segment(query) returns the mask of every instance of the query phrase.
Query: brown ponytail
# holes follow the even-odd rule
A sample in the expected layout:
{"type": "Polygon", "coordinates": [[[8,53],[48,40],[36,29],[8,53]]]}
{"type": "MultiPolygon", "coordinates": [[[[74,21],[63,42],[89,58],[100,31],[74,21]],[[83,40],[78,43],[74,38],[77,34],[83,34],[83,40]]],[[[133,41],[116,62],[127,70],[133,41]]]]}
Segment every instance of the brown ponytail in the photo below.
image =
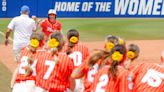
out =
{"type": "Polygon", "coordinates": [[[101,60],[101,64],[102,66],[103,64],[102,63],[105,63],[106,65],[106,61],[110,60],[107,58],[110,57],[111,53],[109,52],[103,51],[105,50],[97,50],[89,57],[88,62],[88,66],[91,67],[95,64],[100,60],[101,60]]]}
{"type": "Polygon", "coordinates": [[[79,33],[76,29],[72,29],[68,31],[67,34],[68,43],[68,47],[66,51],[66,54],[70,54],[71,52],[71,50],[75,45],[76,44],[78,43],[78,39],[77,42],[72,42],[70,41],[71,37],[77,37],[75,38],[79,39],[79,33]]]}
{"type": "Polygon", "coordinates": [[[117,66],[125,60],[126,54],[126,48],[122,45],[117,45],[112,49],[111,53],[114,54],[115,52],[119,52],[122,56],[123,55],[122,59],[120,61],[114,60],[112,59],[113,62],[112,63],[110,68],[109,69],[109,75],[112,75],[112,78],[115,79],[117,75],[118,70],[117,67],[117,66]]]}
{"type": "Polygon", "coordinates": [[[53,48],[52,49],[53,55],[52,53],[53,59],[56,63],[57,65],[59,62],[59,61],[57,57],[57,52],[61,50],[62,50],[64,43],[63,35],[59,32],[53,32],[55,33],[51,34],[50,39],[56,39],[58,42],[59,43],[57,47],[53,48]]]}
{"type": "Polygon", "coordinates": [[[58,45],[56,50],[58,51],[62,50],[64,43],[63,35],[59,32],[53,32],[55,33],[51,34],[50,39],[54,39],[53,38],[57,40],[59,43],[59,45],[58,45]]]}

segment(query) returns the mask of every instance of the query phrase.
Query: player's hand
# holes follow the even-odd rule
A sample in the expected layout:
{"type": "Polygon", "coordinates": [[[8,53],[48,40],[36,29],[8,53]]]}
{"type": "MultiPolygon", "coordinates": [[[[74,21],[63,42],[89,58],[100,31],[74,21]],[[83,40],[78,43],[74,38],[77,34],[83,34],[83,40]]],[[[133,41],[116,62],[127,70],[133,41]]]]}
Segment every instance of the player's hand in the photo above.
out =
{"type": "Polygon", "coordinates": [[[7,46],[9,44],[9,40],[7,39],[6,39],[4,44],[7,46]]]}

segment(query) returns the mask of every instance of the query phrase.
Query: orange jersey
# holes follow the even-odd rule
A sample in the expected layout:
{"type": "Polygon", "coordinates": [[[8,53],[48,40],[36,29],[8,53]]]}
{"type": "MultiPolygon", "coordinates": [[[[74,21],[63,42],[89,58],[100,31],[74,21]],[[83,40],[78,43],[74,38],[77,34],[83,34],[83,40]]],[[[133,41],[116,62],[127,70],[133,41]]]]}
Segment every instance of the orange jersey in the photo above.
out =
{"type": "Polygon", "coordinates": [[[158,64],[152,63],[145,63],[138,65],[139,66],[130,71],[135,75],[133,75],[134,77],[134,86],[133,88],[134,92],[164,92],[164,66],[158,64]]]}
{"type": "Polygon", "coordinates": [[[33,64],[31,65],[30,65],[33,71],[32,75],[28,76],[25,76],[25,71],[24,67],[28,65],[29,65],[28,62],[28,56],[30,55],[30,51],[28,47],[24,47],[26,48],[23,48],[20,54],[19,62],[18,60],[19,66],[18,73],[16,77],[16,82],[24,81],[29,80],[35,80],[36,76],[36,64],[39,56],[40,57],[44,52],[44,50],[38,49],[40,50],[35,51],[37,52],[33,54],[34,60],[33,64]]]}
{"type": "MultiPolygon", "coordinates": [[[[72,48],[71,49],[71,54],[70,52],[69,57],[73,59],[74,63],[75,68],[76,67],[80,65],[80,63],[81,65],[83,61],[84,62],[87,58],[89,55],[89,49],[85,46],[81,44],[77,44],[72,48]]],[[[66,43],[65,46],[63,48],[63,52],[67,52],[66,51],[68,47],[68,46],[66,43]]]]}
{"type": "Polygon", "coordinates": [[[54,24],[48,21],[50,20],[46,19],[41,23],[42,31],[48,38],[49,36],[52,32],[50,32],[49,33],[48,28],[50,28],[55,32],[56,31],[60,31],[61,30],[61,26],[60,22],[56,21],[54,24]]]}
{"type": "Polygon", "coordinates": [[[97,72],[98,71],[100,62],[97,62],[93,67],[89,69],[90,68],[86,68],[86,62],[84,62],[78,67],[82,67],[80,68],[84,70],[81,71],[84,73],[84,92],[90,92],[90,89],[91,85],[93,82],[95,75],[97,72]]]}
{"type": "Polygon", "coordinates": [[[98,72],[95,76],[94,83],[93,81],[92,86],[91,88],[92,92],[130,92],[128,79],[128,71],[123,68],[125,67],[119,66],[118,67],[118,71],[116,79],[114,79],[110,77],[112,75],[110,74],[109,76],[108,72],[109,74],[109,70],[110,66],[105,66],[105,67],[98,71],[98,72]]]}
{"type": "Polygon", "coordinates": [[[39,61],[37,63],[36,68],[37,74],[36,81],[36,85],[43,88],[47,90],[49,90],[49,92],[65,92],[63,91],[67,89],[65,88],[69,88],[69,78],[73,70],[73,68],[74,68],[72,59],[69,58],[66,54],[62,53],[58,53],[56,58],[58,59],[58,63],[57,64],[54,60],[54,56],[50,53],[46,52],[42,57],[40,57],[39,61]]]}

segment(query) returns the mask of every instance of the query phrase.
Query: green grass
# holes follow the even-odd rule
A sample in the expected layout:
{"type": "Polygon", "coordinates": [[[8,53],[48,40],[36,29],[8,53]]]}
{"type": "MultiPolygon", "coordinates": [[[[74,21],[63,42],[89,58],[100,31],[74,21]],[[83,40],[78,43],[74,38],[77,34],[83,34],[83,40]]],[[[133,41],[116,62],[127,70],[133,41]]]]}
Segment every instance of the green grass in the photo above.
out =
{"type": "Polygon", "coordinates": [[[0,64],[0,92],[11,92],[10,85],[11,73],[1,62],[0,64]]]}
{"type": "MultiPolygon", "coordinates": [[[[70,29],[75,28],[73,29],[78,29],[80,33],[80,37],[82,41],[100,41],[104,40],[105,36],[110,35],[108,34],[119,36],[124,38],[128,40],[144,40],[149,39],[147,40],[158,39],[164,39],[164,19],[59,19],[59,20],[62,24],[62,28],[64,31],[64,35],[70,29]]],[[[10,20],[8,19],[0,19],[0,30],[5,31],[8,24],[10,20]]]]}

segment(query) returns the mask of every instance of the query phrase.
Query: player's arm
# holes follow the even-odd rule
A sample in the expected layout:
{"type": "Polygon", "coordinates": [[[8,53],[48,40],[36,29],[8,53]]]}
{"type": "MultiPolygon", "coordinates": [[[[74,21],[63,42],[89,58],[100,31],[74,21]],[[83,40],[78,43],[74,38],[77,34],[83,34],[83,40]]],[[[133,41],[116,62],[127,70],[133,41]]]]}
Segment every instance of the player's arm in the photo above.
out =
{"type": "Polygon", "coordinates": [[[71,77],[69,78],[70,86],[70,90],[73,92],[76,84],[75,83],[75,79],[71,77]]]}
{"type": "Polygon", "coordinates": [[[12,30],[8,28],[6,32],[5,39],[6,37],[5,42],[6,47],[9,43],[9,37],[12,30]]]}
{"type": "Polygon", "coordinates": [[[9,37],[15,26],[15,22],[13,21],[16,19],[12,19],[7,28],[6,34],[5,37],[6,38],[5,41],[5,45],[7,46],[9,42],[9,37]]]}
{"type": "Polygon", "coordinates": [[[72,75],[71,73],[71,77],[76,79],[81,78],[85,75],[84,74],[85,68],[83,64],[73,70],[72,75]]]}
{"type": "Polygon", "coordinates": [[[19,64],[18,64],[14,72],[13,73],[10,84],[10,86],[12,89],[15,83],[17,74],[18,74],[19,64]]]}

